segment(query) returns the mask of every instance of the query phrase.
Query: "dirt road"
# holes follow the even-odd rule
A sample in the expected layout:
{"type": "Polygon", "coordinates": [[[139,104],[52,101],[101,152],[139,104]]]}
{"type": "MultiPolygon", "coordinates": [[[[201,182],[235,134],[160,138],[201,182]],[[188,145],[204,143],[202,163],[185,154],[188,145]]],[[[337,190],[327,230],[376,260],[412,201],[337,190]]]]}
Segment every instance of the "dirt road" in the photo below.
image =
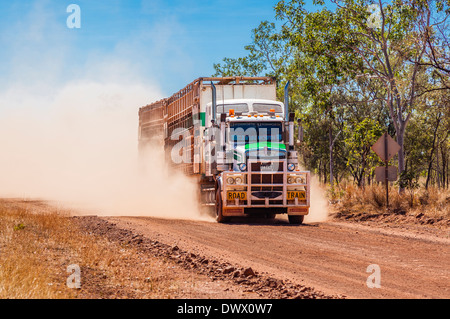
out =
{"type": "Polygon", "coordinates": [[[339,295],[348,298],[450,298],[450,240],[447,233],[443,232],[438,236],[415,232],[405,232],[384,227],[371,227],[355,223],[329,222],[291,226],[285,219],[279,218],[272,222],[253,220],[241,220],[237,223],[223,224],[201,221],[161,219],[145,217],[101,217],[118,227],[196,255],[246,267],[281,280],[285,280],[310,287],[329,295],[339,295]],[[380,288],[369,288],[367,284],[368,277],[372,275],[369,282],[374,282],[373,277],[377,273],[367,272],[368,265],[378,265],[379,269],[380,288]]]}

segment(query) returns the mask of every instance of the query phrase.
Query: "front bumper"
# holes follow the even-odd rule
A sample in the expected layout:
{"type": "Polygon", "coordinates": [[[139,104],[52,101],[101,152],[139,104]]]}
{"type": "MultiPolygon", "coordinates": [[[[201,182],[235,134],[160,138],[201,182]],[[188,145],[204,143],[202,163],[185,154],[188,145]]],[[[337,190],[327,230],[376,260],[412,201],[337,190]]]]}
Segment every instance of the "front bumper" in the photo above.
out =
{"type": "Polygon", "coordinates": [[[287,171],[286,162],[280,162],[277,170],[271,171],[252,170],[255,166],[255,162],[249,162],[247,172],[240,172],[226,171],[222,173],[222,186],[223,216],[246,216],[249,212],[262,211],[269,211],[275,213],[286,213],[289,215],[306,215],[309,213],[310,201],[310,172],[304,171],[287,171]],[[241,183],[229,183],[228,178],[239,176],[242,181],[241,183]]]}

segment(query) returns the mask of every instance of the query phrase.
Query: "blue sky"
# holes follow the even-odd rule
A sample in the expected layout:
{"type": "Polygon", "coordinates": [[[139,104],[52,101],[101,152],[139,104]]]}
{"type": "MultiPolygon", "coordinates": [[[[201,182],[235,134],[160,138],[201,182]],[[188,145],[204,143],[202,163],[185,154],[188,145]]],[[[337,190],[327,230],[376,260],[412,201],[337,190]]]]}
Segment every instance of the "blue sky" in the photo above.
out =
{"type": "Polygon", "coordinates": [[[213,64],[221,61],[223,57],[238,57],[245,55],[244,46],[251,42],[251,30],[264,20],[274,20],[274,8],[276,0],[206,0],[188,1],[136,0],[15,0],[0,2],[0,86],[4,87],[18,82],[25,86],[38,84],[57,85],[76,79],[85,78],[114,81],[115,79],[156,83],[166,95],[172,93],[199,76],[209,76],[214,72],[213,64]],[[69,14],[65,9],[72,3],[81,7],[81,29],[67,29],[66,21],[69,14]]]}
{"type": "MultiPolygon", "coordinates": [[[[251,31],[262,21],[274,19],[273,7],[278,0],[201,0],[191,1],[128,0],[0,0],[0,194],[7,197],[44,198],[87,204],[108,209],[119,209],[136,214],[140,208],[146,214],[153,209],[160,211],[158,202],[165,198],[165,189],[171,194],[181,187],[186,191],[186,184],[167,186],[167,176],[157,177],[165,169],[151,169],[156,175],[142,177],[137,168],[138,114],[139,107],[171,95],[198,77],[209,76],[214,72],[213,64],[221,61],[223,57],[239,57],[245,54],[244,46],[251,42],[251,31]],[[81,7],[81,29],[68,29],[66,22],[69,15],[65,10],[72,3],[81,7]]],[[[180,199],[184,211],[188,200],[180,199]]]]}

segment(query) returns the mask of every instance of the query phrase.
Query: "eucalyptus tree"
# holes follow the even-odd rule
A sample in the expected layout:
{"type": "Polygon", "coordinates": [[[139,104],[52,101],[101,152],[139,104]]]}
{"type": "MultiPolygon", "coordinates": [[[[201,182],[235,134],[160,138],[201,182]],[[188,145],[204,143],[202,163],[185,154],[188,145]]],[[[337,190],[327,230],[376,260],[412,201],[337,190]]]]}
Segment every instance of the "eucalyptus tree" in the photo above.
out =
{"type": "MultiPolygon", "coordinates": [[[[448,98],[450,60],[448,42],[448,21],[450,0],[394,0],[387,2],[368,0],[313,0],[319,10],[311,11],[302,0],[281,1],[275,7],[275,14],[279,27],[272,22],[263,21],[253,32],[252,44],[246,47],[249,55],[236,59],[224,58],[224,64],[215,64],[216,75],[274,75],[280,84],[291,82],[291,106],[305,127],[304,155],[308,166],[322,169],[324,162],[333,149],[340,156],[336,160],[353,166],[352,175],[357,171],[361,172],[374,161],[362,159],[359,163],[352,148],[367,150],[367,141],[351,135],[352,128],[358,134],[366,129],[373,131],[372,137],[379,133],[378,128],[383,128],[396,138],[401,147],[398,156],[399,172],[405,171],[405,134],[408,124],[428,97],[438,94],[441,98],[428,99],[429,107],[435,108],[437,103],[445,108],[450,104],[448,98]],[[334,4],[333,8],[325,5],[334,4]]],[[[449,143],[445,141],[439,144],[444,146],[449,143]]]]}
{"type": "Polygon", "coordinates": [[[421,90],[422,88],[418,86],[418,75],[426,69],[427,51],[432,26],[429,19],[433,4],[435,4],[434,10],[444,13],[440,20],[445,21],[449,14],[447,9],[448,1],[416,0],[404,1],[396,0],[386,4],[380,0],[376,3],[363,0],[332,0],[337,6],[336,13],[344,16],[349,38],[354,39],[351,47],[363,61],[363,72],[361,76],[378,81],[384,85],[386,89],[385,101],[388,107],[391,120],[395,128],[397,141],[401,148],[398,154],[398,168],[400,173],[405,170],[404,138],[406,129],[415,108],[417,97],[430,91],[430,89],[421,90]],[[420,28],[418,21],[425,21],[426,27],[420,28]],[[371,7],[375,12],[368,11],[371,7]]]}

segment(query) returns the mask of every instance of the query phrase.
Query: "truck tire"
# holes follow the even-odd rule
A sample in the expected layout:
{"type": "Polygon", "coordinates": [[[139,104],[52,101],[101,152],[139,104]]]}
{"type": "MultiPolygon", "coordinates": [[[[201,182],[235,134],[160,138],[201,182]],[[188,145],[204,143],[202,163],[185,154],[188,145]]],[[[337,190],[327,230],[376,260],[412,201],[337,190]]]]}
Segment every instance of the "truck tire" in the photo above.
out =
{"type": "Polygon", "coordinates": [[[215,211],[216,215],[216,221],[220,223],[226,222],[228,220],[227,218],[223,216],[223,207],[222,196],[220,188],[219,187],[216,191],[215,211]]]}
{"type": "Polygon", "coordinates": [[[303,215],[288,215],[288,219],[290,224],[299,225],[303,223],[304,217],[303,215]]]}

